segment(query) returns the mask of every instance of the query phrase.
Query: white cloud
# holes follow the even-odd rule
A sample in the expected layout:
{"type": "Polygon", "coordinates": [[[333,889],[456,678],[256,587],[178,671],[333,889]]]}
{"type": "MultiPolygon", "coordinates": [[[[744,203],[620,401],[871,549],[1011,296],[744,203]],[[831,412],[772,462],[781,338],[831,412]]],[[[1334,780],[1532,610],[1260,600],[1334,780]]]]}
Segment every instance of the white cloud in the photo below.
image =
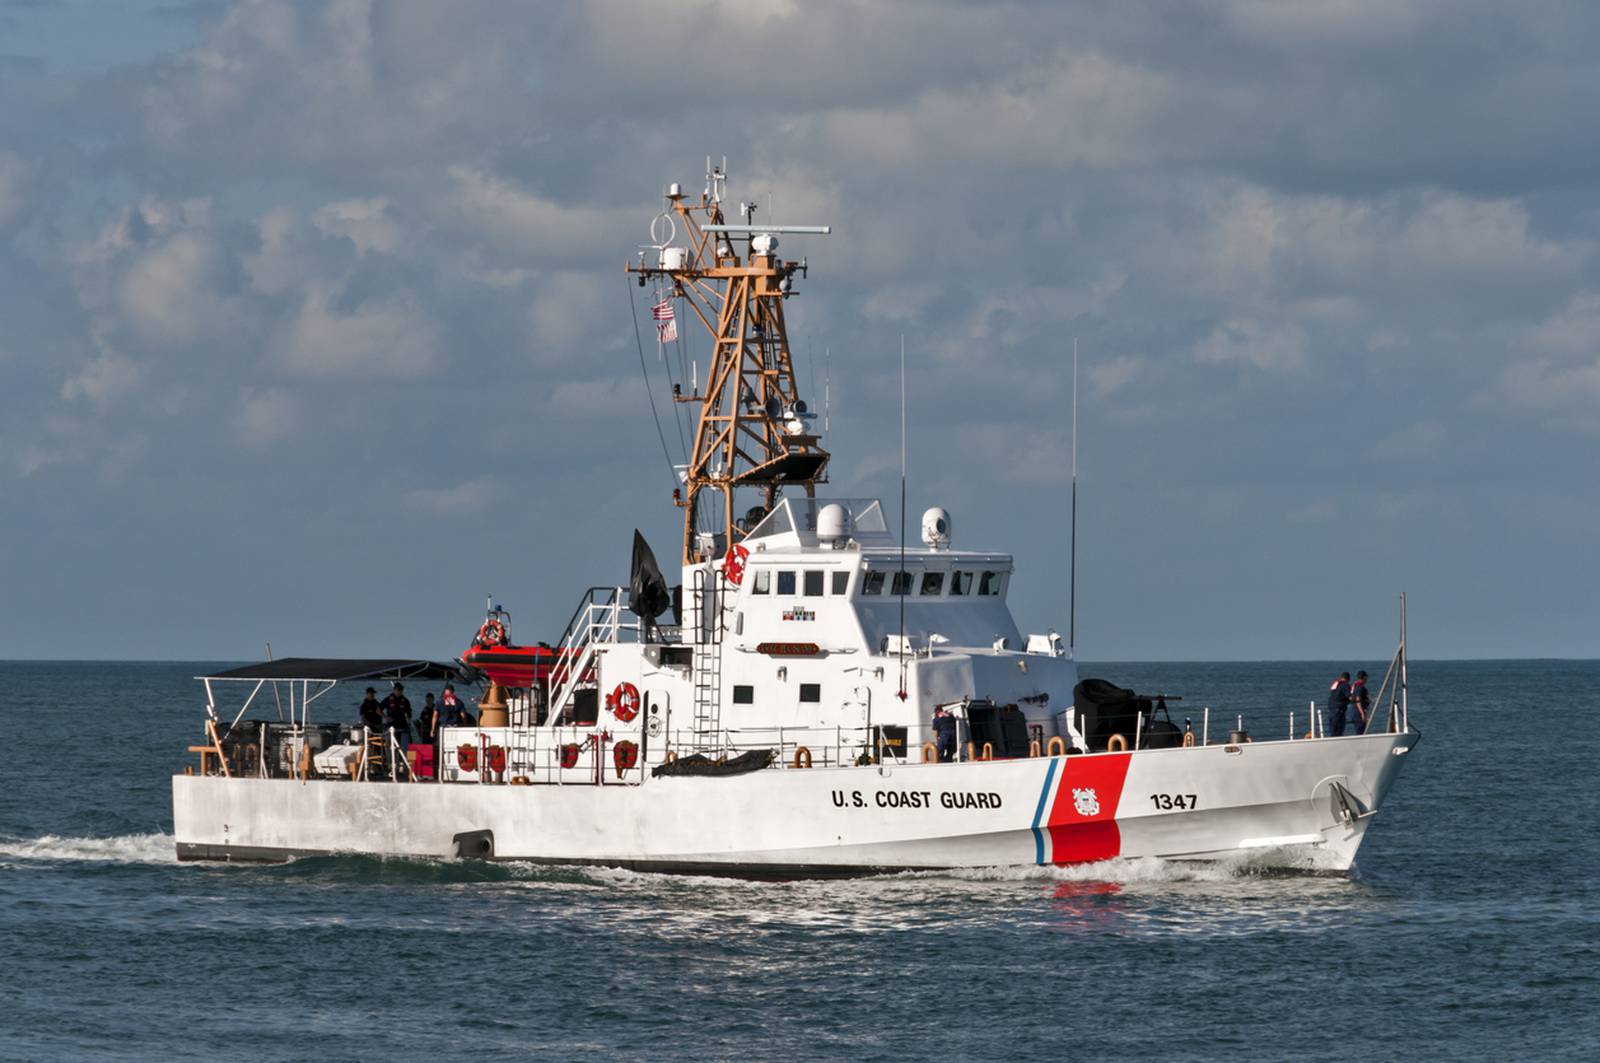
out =
{"type": "Polygon", "coordinates": [[[1551,351],[1566,353],[1593,353],[1600,350],[1600,294],[1585,292],[1573,295],[1564,308],[1538,325],[1532,336],[1537,345],[1551,351]]]}
{"type": "Polygon", "coordinates": [[[1098,399],[1109,396],[1131,383],[1144,369],[1144,359],[1133,356],[1120,356],[1090,365],[1086,371],[1093,396],[1098,399]]]}
{"type": "Polygon", "coordinates": [[[16,154],[0,150],[0,225],[6,224],[21,212],[24,202],[24,196],[22,186],[26,171],[23,162],[16,154]]]}
{"type": "Polygon", "coordinates": [[[479,513],[485,510],[494,497],[493,484],[487,479],[477,479],[444,488],[416,489],[407,492],[403,499],[407,508],[419,509],[441,516],[464,516],[479,513]]]}
{"type": "Polygon", "coordinates": [[[429,375],[439,367],[441,331],[412,295],[369,300],[347,308],[338,305],[337,291],[323,281],[309,284],[298,312],[276,338],[274,348],[277,361],[287,372],[308,377],[413,378],[429,375]]]}
{"type": "MultiPolygon", "coordinates": [[[[594,272],[562,271],[543,276],[533,286],[535,295],[528,312],[537,360],[542,363],[559,361],[587,336],[592,336],[598,324],[617,319],[620,305],[622,320],[615,322],[625,328],[626,307],[618,302],[624,298],[621,279],[611,279],[608,283],[594,272]]],[[[694,322],[682,322],[680,328],[690,328],[694,322]]],[[[649,328],[647,321],[640,328],[649,328]]]]}
{"type": "Polygon", "coordinates": [[[196,231],[180,231],[136,258],[129,266],[118,287],[118,302],[130,324],[145,338],[160,342],[189,343],[220,330],[226,322],[227,302],[213,288],[220,253],[211,237],[196,231]]]}
{"type": "Polygon", "coordinates": [[[241,440],[250,446],[262,447],[286,438],[298,430],[301,418],[299,405],[292,395],[280,388],[246,389],[241,390],[236,430],[241,440]]]}
{"type": "Polygon", "coordinates": [[[1433,5],[1421,0],[1253,0],[1226,0],[1221,6],[1227,21],[1251,36],[1268,41],[1325,45],[1329,43],[1383,41],[1412,30],[1423,22],[1433,5]]]}
{"type": "Polygon", "coordinates": [[[456,215],[479,235],[515,247],[523,254],[545,257],[602,251],[602,234],[617,233],[619,237],[629,224],[636,231],[642,223],[637,218],[649,216],[649,208],[640,206],[631,213],[572,203],[561,203],[525,190],[511,180],[479,168],[458,165],[448,168],[453,187],[441,203],[444,210],[456,215]]]}
{"type": "Polygon", "coordinates": [[[1239,363],[1251,365],[1264,370],[1292,370],[1302,367],[1306,361],[1308,346],[1306,334],[1301,327],[1291,322],[1267,323],[1251,318],[1232,318],[1218,325],[1193,348],[1193,355],[1201,363],[1239,363]]]}
{"type": "Polygon", "coordinates": [[[1436,420],[1422,420],[1394,431],[1377,441],[1372,448],[1373,455],[1381,459],[1414,460],[1430,457],[1440,452],[1446,439],[1445,426],[1436,420]]]}
{"type": "Polygon", "coordinates": [[[1555,366],[1546,361],[1528,361],[1509,366],[1501,377],[1501,391],[1515,407],[1532,412],[1560,426],[1592,433],[1600,432],[1600,359],[1569,366],[1555,366]]]}
{"type": "Polygon", "coordinates": [[[112,400],[134,388],[140,382],[141,372],[138,366],[127,358],[113,352],[108,351],[87,362],[79,372],[65,381],[61,389],[61,396],[68,401],[85,401],[103,410],[112,400]]]}
{"type": "Polygon", "coordinates": [[[315,260],[304,247],[298,236],[299,222],[295,211],[288,207],[277,207],[257,218],[256,227],[260,245],[260,250],[242,255],[242,265],[254,288],[263,294],[276,295],[293,289],[316,269],[315,260]]]}
{"type": "Polygon", "coordinates": [[[346,237],[352,241],[360,253],[372,251],[390,255],[400,246],[402,232],[395,219],[389,215],[389,200],[385,197],[344,200],[327,204],[317,210],[312,217],[313,224],[326,235],[346,237]]]}

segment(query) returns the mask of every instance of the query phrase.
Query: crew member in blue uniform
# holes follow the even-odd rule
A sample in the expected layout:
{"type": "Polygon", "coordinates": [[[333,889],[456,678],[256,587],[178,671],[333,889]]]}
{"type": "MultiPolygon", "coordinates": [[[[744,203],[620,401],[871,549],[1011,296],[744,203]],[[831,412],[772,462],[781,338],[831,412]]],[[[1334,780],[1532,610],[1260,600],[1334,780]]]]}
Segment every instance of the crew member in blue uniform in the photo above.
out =
{"type": "Polygon", "coordinates": [[[1371,704],[1371,696],[1367,687],[1368,673],[1363,670],[1358,670],[1350,692],[1350,700],[1357,713],[1356,733],[1364,734],[1368,728],[1369,712],[1371,704]]]}
{"type": "Polygon", "coordinates": [[[1338,737],[1344,735],[1345,719],[1350,702],[1350,673],[1345,671],[1331,684],[1327,707],[1327,727],[1326,732],[1329,736],[1338,737]]]}
{"type": "Polygon", "coordinates": [[[942,704],[935,707],[932,723],[935,732],[937,757],[940,762],[948,762],[953,761],[956,747],[957,727],[957,719],[948,712],[942,704]]]}
{"type": "Polygon", "coordinates": [[[362,725],[370,731],[377,733],[381,733],[383,729],[383,719],[382,708],[375,695],[374,687],[368,687],[365,692],[365,696],[359,710],[362,725]]]}
{"type": "Polygon", "coordinates": [[[397,682],[393,684],[393,693],[382,703],[389,727],[393,730],[398,747],[403,751],[412,741],[412,707],[401,683],[397,682]]]}

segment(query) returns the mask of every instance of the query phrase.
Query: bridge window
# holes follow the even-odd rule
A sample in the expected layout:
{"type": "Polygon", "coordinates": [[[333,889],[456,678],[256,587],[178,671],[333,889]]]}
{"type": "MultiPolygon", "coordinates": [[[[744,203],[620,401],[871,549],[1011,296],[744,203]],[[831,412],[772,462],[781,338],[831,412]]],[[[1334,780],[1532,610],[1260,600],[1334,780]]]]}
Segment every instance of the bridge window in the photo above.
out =
{"type": "Polygon", "coordinates": [[[861,592],[864,595],[879,595],[883,592],[886,573],[880,570],[870,570],[866,572],[861,592]]]}
{"type": "Polygon", "coordinates": [[[820,690],[820,684],[816,683],[801,683],[799,689],[799,700],[803,703],[820,703],[821,699],[820,690]]]}
{"type": "Polygon", "coordinates": [[[832,585],[831,594],[835,596],[843,596],[848,594],[850,575],[849,571],[836,571],[832,573],[832,585]]]}
{"type": "Polygon", "coordinates": [[[911,574],[905,571],[899,571],[895,573],[891,594],[895,596],[902,596],[910,593],[911,589],[911,574]]]}
{"type": "Polygon", "coordinates": [[[971,587],[974,574],[970,571],[958,571],[951,573],[950,595],[955,596],[965,596],[971,594],[971,587]]]}
{"type": "Polygon", "coordinates": [[[769,595],[771,590],[771,571],[764,569],[755,570],[752,590],[752,594],[759,595],[769,595]]]}
{"type": "Polygon", "coordinates": [[[996,596],[1001,593],[1002,573],[990,571],[984,571],[979,582],[979,596],[996,596]]]}
{"type": "Polygon", "coordinates": [[[944,573],[940,572],[925,572],[922,578],[920,593],[924,596],[939,596],[942,592],[944,573]]]}
{"type": "Polygon", "coordinates": [[[733,702],[736,704],[753,704],[754,700],[753,685],[734,685],[733,690],[733,702]]]}
{"type": "Polygon", "coordinates": [[[794,595],[796,591],[796,573],[791,570],[780,570],[777,574],[777,595],[794,595]]]}
{"type": "Polygon", "coordinates": [[[820,570],[805,570],[804,575],[804,596],[822,596],[824,592],[824,581],[825,573],[820,570]]]}

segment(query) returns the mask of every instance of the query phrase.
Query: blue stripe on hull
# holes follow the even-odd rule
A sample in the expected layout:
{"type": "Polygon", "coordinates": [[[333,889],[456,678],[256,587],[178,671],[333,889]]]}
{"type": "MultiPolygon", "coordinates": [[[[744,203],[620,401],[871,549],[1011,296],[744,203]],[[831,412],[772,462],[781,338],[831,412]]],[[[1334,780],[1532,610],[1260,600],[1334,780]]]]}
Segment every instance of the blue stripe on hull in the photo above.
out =
{"type": "Polygon", "coordinates": [[[1054,775],[1058,762],[1057,758],[1051,758],[1032,823],[1032,830],[1034,837],[1036,849],[1036,864],[1041,866],[1045,863],[1044,848],[1044,834],[1040,826],[1052,784],[1054,775]]]}

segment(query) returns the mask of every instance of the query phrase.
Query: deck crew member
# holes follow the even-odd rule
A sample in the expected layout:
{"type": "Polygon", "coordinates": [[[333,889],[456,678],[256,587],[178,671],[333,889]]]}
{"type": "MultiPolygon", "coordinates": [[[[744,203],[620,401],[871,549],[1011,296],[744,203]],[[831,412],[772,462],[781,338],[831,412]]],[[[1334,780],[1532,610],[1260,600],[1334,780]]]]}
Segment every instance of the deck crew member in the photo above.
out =
{"type": "Polygon", "coordinates": [[[403,684],[395,681],[392,692],[383,703],[384,712],[389,726],[393,731],[397,743],[402,749],[412,743],[412,706],[404,692],[403,684]]]}
{"type": "Polygon", "coordinates": [[[1365,733],[1368,727],[1369,711],[1371,704],[1371,696],[1367,687],[1368,673],[1364,670],[1358,670],[1350,692],[1351,702],[1358,716],[1356,733],[1361,734],[1365,733]]]}
{"type": "Polygon", "coordinates": [[[956,746],[957,722],[956,718],[948,712],[944,705],[936,705],[932,720],[932,724],[936,738],[936,749],[939,762],[949,762],[953,760],[956,746]]]}
{"type": "Polygon", "coordinates": [[[1343,736],[1346,715],[1350,702],[1350,673],[1345,671],[1331,684],[1327,707],[1327,721],[1326,734],[1335,737],[1343,736]]]}
{"type": "Polygon", "coordinates": [[[381,733],[384,725],[382,708],[377,700],[375,689],[369,686],[365,692],[365,697],[360,706],[360,715],[362,726],[375,733],[381,733]]]}
{"type": "Polygon", "coordinates": [[[464,704],[457,696],[451,683],[446,683],[443,688],[442,701],[442,727],[457,727],[470,726],[475,722],[467,711],[464,704]]]}
{"type": "Polygon", "coordinates": [[[440,714],[435,703],[435,695],[429,691],[425,696],[425,703],[421,710],[419,718],[419,740],[422,744],[429,745],[433,744],[437,737],[437,732],[440,714]]]}

